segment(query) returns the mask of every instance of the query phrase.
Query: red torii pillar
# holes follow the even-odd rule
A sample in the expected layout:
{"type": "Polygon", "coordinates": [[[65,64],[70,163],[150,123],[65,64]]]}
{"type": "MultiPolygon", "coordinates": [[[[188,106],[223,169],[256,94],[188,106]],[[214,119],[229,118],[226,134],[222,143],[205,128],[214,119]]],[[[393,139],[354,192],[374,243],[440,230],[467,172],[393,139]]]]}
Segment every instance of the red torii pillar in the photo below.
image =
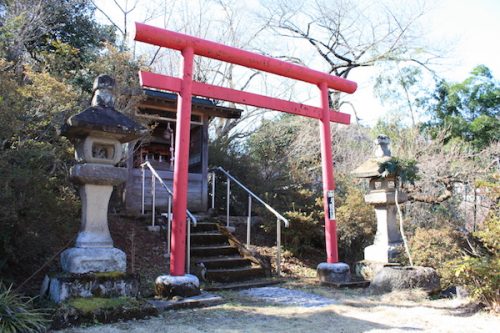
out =
{"type": "Polygon", "coordinates": [[[191,107],[191,97],[195,95],[296,114],[321,120],[320,126],[323,184],[323,196],[325,215],[325,228],[327,263],[338,263],[338,257],[336,227],[333,192],[335,188],[331,142],[330,122],[350,124],[350,115],[330,110],[328,100],[329,88],[352,94],[358,86],[355,82],[304,67],[236,48],[136,22],[136,35],[134,40],[181,51],[183,58],[183,72],[182,79],[148,72],[140,72],[141,86],[177,92],[179,96],[176,135],[176,150],[174,170],[172,245],[170,271],[171,276],[181,276],[185,274],[186,228],[186,218],[191,107]],[[232,89],[196,82],[192,80],[193,58],[195,54],[271,73],[317,85],[321,92],[321,108],[232,89]]]}

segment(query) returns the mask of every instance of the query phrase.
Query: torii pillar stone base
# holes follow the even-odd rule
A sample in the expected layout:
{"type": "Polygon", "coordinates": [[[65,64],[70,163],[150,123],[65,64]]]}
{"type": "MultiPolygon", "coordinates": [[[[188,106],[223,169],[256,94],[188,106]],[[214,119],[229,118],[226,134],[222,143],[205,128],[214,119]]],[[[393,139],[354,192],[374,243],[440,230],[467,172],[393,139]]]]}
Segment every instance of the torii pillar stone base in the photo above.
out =
{"type": "Polygon", "coordinates": [[[350,268],[348,264],[339,262],[337,263],[320,263],[317,267],[317,274],[319,279],[321,283],[330,284],[342,284],[349,283],[351,280],[350,268]]]}

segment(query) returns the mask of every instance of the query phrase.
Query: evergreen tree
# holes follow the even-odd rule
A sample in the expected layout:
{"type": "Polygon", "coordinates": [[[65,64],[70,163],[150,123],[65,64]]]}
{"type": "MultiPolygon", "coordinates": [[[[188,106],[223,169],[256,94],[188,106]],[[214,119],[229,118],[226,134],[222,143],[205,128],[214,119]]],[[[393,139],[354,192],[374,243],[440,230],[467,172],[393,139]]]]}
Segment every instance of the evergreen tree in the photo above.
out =
{"type": "Polygon", "coordinates": [[[430,98],[425,101],[426,107],[432,118],[424,127],[434,136],[443,129],[447,129],[448,133],[445,142],[456,139],[471,143],[479,150],[487,146],[492,142],[500,140],[500,84],[493,76],[490,70],[484,64],[474,68],[469,77],[460,83],[451,83],[444,81],[439,82],[436,89],[430,98]]]}

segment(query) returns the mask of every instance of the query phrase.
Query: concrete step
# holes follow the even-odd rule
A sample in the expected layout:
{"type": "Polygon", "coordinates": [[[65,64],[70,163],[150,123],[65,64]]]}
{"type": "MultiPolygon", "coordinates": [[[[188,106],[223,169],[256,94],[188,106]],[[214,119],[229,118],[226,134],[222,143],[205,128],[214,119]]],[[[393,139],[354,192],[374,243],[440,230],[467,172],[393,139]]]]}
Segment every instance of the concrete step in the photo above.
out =
{"type": "Polygon", "coordinates": [[[229,244],[228,241],[227,237],[217,232],[198,232],[194,233],[191,233],[191,244],[192,246],[201,245],[218,245],[229,244]]]}
{"type": "Polygon", "coordinates": [[[278,279],[268,278],[263,279],[257,279],[244,281],[240,282],[230,283],[212,283],[206,284],[203,288],[203,290],[208,291],[230,290],[234,290],[254,288],[262,287],[279,284],[284,282],[284,280],[278,279]]]}
{"type": "Polygon", "coordinates": [[[203,263],[206,268],[209,269],[234,268],[247,267],[251,267],[252,262],[248,259],[245,259],[239,256],[220,256],[222,257],[217,257],[199,258],[194,261],[197,263],[203,263]]]}
{"type": "Polygon", "coordinates": [[[197,227],[192,227],[192,233],[205,232],[218,232],[218,230],[217,223],[203,222],[198,222],[196,226],[197,227]]]}
{"type": "Polygon", "coordinates": [[[241,268],[221,269],[207,269],[205,276],[207,281],[212,282],[225,282],[223,283],[242,281],[265,277],[265,273],[263,269],[259,267],[239,267],[241,268]]]}
{"type": "Polygon", "coordinates": [[[191,255],[193,258],[200,257],[208,257],[215,256],[213,257],[222,256],[235,255],[239,255],[238,249],[234,247],[228,245],[198,246],[193,246],[192,244],[191,251],[191,255]]]}

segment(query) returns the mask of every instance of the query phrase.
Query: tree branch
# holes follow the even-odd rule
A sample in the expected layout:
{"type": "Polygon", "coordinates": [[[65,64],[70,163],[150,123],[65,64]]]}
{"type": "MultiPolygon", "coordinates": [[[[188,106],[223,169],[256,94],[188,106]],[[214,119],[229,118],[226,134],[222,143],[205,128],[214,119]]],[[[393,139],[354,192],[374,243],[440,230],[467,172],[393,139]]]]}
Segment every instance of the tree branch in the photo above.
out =
{"type": "Polygon", "coordinates": [[[124,35],[124,31],[107,15],[108,14],[96,5],[94,0],[91,0],[92,3],[97,10],[102,13],[109,22],[123,35],[124,35]]]}

